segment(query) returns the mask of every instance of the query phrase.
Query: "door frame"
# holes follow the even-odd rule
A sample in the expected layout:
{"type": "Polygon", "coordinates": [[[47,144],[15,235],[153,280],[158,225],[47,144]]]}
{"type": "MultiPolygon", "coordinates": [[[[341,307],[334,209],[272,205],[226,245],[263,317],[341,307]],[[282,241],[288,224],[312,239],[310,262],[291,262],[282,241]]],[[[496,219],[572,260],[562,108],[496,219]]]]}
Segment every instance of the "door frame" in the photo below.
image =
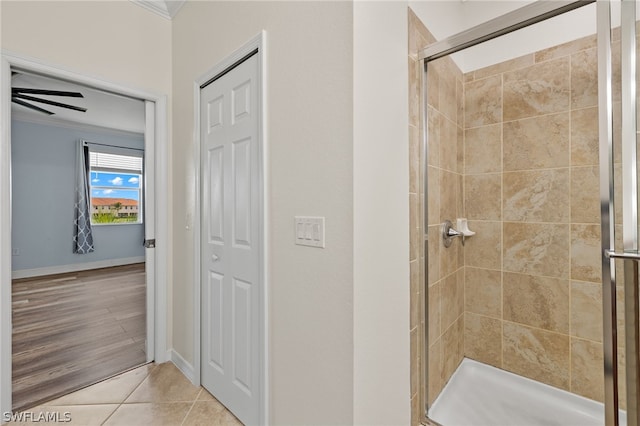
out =
{"type": "MultiPolygon", "coordinates": [[[[153,107],[148,107],[147,112],[153,112],[155,123],[152,145],[155,150],[155,168],[156,188],[168,188],[168,127],[167,96],[153,93],[86,75],[56,65],[3,50],[0,53],[0,262],[0,412],[12,412],[12,375],[11,274],[11,123],[11,68],[16,68],[84,85],[92,88],[139,99],[153,103],[153,107]]],[[[155,237],[158,242],[154,251],[153,270],[154,279],[148,293],[152,303],[151,310],[154,332],[147,338],[149,349],[153,351],[156,363],[168,361],[167,342],[168,321],[167,286],[169,232],[168,223],[168,199],[165,191],[156,191],[155,196],[155,237]]]]}
{"type": "Polygon", "coordinates": [[[215,78],[223,74],[248,55],[257,50],[258,66],[257,90],[258,94],[258,151],[259,177],[261,184],[259,189],[260,207],[260,231],[262,242],[260,264],[260,304],[261,310],[258,314],[263,326],[260,331],[259,357],[260,361],[261,393],[260,402],[261,424],[269,424],[268,372],[269,310],[268,249],[269,245],[268,220],[268,153],[266,121],[266,62],[265,58],[266,32],[263,30],[258,34],[195,80],[193,85],[194,103],[194,164],[196,189],[195,193],[194,228],[194,300],[194,348],[193,383],[199,386],[201,379],[201,283],[201,239],[202,221],[201,208],[201,193],[202,189],[200,161],[202,147],[200,133],[201,128],[200,117],[201,87],[215,78]]]}

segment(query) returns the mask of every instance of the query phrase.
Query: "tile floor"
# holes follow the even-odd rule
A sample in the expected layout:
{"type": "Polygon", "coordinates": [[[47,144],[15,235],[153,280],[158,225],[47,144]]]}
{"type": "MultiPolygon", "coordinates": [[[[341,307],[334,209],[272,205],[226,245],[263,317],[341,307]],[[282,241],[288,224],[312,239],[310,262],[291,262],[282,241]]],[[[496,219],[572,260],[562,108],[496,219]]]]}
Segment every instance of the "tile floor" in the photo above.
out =
{"type": "MultiPolygon", "coordinates": [[[[36,407],[26,411],[34,413],[59,413],[61,419],[66,411],[70,413],[71,421],[63,424],[88,426],[95,425],[121,425],[126,426],[149,425],[183,425],[187,426],[202,425],[219,425],[242,426],[241,422],[203,388],[194,386],[171,362],[158,365],[154,364],[146,365],[36,407]]],[[[42,425],[46,422],[13,422],[9,425],[42,425]]]]}

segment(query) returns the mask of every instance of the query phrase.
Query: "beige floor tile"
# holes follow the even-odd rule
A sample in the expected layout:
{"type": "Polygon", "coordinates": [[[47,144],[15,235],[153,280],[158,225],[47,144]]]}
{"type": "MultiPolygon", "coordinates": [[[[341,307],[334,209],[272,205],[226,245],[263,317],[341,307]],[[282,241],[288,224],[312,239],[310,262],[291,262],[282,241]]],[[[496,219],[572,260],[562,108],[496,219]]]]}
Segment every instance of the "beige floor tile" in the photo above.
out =
{"type": "Polygon", "coordinates": [[[210,426],[208,425],[232,426],[236,425],[240,426],[243,424],[218,402],[214,400],[212,401],[197,401],[189,413],[183,424],[185,426],[210,426]]]}
{"type": "Polygon", "coordinates": [[[72,393],[47,403],[54,406],[67,405],[99,404],[116,403],[122,403],[150,373],[155,368],[155,364],[148,364],[104,381],[72,393]]]}
{"type": "Polygon", "coordinates": [[[202,388],[201,387],[201,391],[197,399],[199,401],[217,401],[206,389],[202,388]]]}
{"type": "Polygon", "coordinates": [[[152,425],[156,426],[165,425],[175,426],[181,424],[187,414],[193,403],[189,402],[170,402],[168,403],[147,403],[125,404],[121,405],[105,423],[105,426],[115,426],[152,425]]]}
{"type": "Polygon", "coordinates": [[[56,406],[39,406],[24,412],[23,415],[38,416],[45,416],[50,422],[46,422],[43,417],[31,417],[32,421],[18,422],[13,422],[9,425],[25,425],[59,424],[85,426],[97,426],[102,424],[117,408],[119,404],[101,404],[99,405],[82,405],[68,406],[64,405],[56,406]]]}
{"type": "Polygon", "coordinates": [[[131,395],[124,403],[155,402],[182,401],[194,401],[198,395],[200,388],[193,385],[179,370],[176,366],[169,362],[157,366],[131,395]]]}

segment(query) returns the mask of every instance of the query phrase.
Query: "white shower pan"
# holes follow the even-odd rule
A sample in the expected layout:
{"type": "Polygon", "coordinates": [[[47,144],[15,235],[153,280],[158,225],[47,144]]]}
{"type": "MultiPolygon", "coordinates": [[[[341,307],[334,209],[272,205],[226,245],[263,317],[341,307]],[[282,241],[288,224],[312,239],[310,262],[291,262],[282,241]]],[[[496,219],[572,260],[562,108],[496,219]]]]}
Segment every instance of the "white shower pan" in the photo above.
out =
{"type": "MultiPolygon", "coordinates": [[[[604,422],[604,405],[580,396],[465,358],[432,406],[429,411],[429,418],[444,426],[602,426],[604,422]]],[[[626,424],[626,414],[620,412],[620,424],[626,424]]]]}

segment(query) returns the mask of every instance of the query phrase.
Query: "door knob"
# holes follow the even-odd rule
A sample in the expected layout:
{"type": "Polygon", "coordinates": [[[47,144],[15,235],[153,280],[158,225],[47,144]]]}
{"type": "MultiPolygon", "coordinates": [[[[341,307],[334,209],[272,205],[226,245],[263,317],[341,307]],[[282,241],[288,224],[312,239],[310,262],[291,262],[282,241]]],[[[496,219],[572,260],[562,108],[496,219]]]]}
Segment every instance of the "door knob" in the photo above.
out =
{"type": "Polygon", "coordinates": [[[211,257],[212,261],[215,261],[219,260],[219,256],[218,256],[215,254],[214,253],[211,257]]]}

